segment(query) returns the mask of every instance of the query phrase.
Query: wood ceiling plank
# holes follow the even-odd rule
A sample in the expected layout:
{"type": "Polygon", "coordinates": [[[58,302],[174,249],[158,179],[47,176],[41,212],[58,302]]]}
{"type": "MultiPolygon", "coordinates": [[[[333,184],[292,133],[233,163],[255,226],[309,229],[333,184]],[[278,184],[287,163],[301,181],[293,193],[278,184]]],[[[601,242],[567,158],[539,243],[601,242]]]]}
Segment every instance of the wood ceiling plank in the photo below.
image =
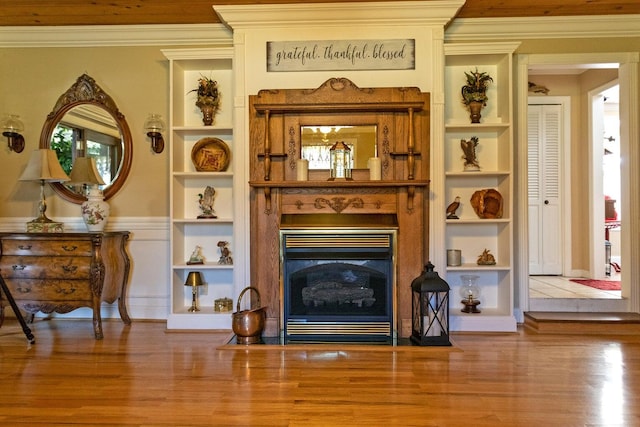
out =
{"type": "Polygon", "coordinates": [[[640,14],[640,2],[636,0],[537,0],[533,2],[529,0],[512,0],[508,1],[496,0],[467,0],[457,17],[462,18],[497,17],[517,17],[569,16],[592,15],[640,14]]]}
{"type": "MultiPolygon", "coordinates": [[[[163,0],[95,0],[89,2],[82,0],[0,0],[0,26],[32,26],[95,25],[172,24],[220,23],[219,19],[213,9],[214,5],[266,4],[317,3],[340,0],[163,0]]],[[[534,2],[530,0],[467,0],[458,15],[459,18],[538,16],[603,15],[626,14],[640,14],[640,0],[538,0],[534,2]]]]}

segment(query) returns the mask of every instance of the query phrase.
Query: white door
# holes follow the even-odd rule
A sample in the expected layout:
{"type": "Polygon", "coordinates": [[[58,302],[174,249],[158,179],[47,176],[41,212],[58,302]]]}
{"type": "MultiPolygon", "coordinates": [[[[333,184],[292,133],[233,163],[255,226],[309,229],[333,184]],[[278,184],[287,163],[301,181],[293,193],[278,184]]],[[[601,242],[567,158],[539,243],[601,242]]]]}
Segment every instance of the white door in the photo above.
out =
{"type": "Polygon", "coordinates": [[[561,178],[561,152],[563,129],[561,105],[528,105],[528,175],[529,255],[529,274],[534,275],[562,275],[562,244],[563,240],[561,226],[562,221],[561,196],[562,185],[561,178]]]}

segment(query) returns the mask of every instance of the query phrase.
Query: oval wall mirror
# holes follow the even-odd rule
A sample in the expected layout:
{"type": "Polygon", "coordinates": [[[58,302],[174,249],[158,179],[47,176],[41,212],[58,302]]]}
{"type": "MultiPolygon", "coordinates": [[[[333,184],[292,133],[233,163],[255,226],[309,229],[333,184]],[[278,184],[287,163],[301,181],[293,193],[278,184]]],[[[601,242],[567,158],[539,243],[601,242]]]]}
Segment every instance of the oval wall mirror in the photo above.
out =
{"type": "MultiPolygon", "coordinates": [[[[52,111],[47,117],[40,136],[40,148],[50,148],[56,150],[61,166],[69,174],[77,157],[94,157],[101,176],[105,184],[102,189],[105,201],[111,198],[123,185],[130,171],[133,147],[131,134],[124,116],[118,109],[112,98],[100,88],[90,76],[83,74],[57,101],[52,111]]],[[[68,201],[79,204],[86,200],[81,187],[57,183],[50,183],[55,192],[68,201]]]]}

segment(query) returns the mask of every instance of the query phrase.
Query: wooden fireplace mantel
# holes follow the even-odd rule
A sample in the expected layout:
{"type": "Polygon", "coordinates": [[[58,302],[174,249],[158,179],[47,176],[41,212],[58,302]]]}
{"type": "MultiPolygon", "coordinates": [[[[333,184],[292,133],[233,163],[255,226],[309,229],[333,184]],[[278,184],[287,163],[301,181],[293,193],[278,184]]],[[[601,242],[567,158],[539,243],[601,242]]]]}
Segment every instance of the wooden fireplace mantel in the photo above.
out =
{"type": "Polygon", "coordinates": [[[275,183],[270,181],[250,181],[249,186],[263,189],[265,198],[265,213],[271,213],[272,209],[272,204],[271,189],[284,189],[288,188],[299,189],[316,189],[321,191],[323,189],[337,189],[342,188],[346,189],[355,188],[355,189],[362,188],[372,189],[379,188],[406,188],[407,194],[407,201],[406,210],[410,212],[414,210],[414,205],[413,201],[415,194],[416,187],[426,187],[430,184],[428,180],[396,181],[351,181],[334,181],[330,182],[324,181],[292,181],[275,183]]]}
{"type": "Polygon", "coordinates": [[[337,215],[392,215],[398,219],[398,300],[397,318],[401,336],[408,336],[411,329],[411,281],[420,274],[428,258],[427,249],[428,235],[430,96],[413,87],[360,88],[346,78],[333,78],[314,89],[265,89],[249,98],[250,127],[251,247],[251,282],[259,289],[262,304],[267,306],[266,336],[279,335],[280,291],[279,267],[280,263],[279,233],[283,216],[316,214],[337,215]],[[360,125],[376,125],[376,151],[382,165],[382,180],[370,180],[368,169],[353,169],[353,181],[328,181],[328,170],[310,170],[308,181],[297,181],[297,165],[302,153],[301,126],[360,125]]]}

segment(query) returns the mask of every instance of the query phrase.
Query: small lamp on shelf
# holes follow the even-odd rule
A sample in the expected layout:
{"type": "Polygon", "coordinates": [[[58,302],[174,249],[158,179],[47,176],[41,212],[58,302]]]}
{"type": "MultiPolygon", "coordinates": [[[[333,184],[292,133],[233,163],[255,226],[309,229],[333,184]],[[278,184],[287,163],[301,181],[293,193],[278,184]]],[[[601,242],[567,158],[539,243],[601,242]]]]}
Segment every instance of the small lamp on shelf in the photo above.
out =
{"type": "Polygon", "coordinates": [[[53,221],[47,217],[45,213],[47,208],[44,187],[46,182],[64,182],[70,180],[62,168],[58,160],[56,152],[50,149],[38,149],[33,152],[25,169],[19,179],[19,181],[40,181],[40,189],[39,217],[27,223],[27,232],[64,232],[64,226],[62,223],[53,221]]]}
{"type": "Polygon", "coordinates": [[[75,184],[82,184],[85,188],[87,200],[81,204],[82,217],[89,232],[99,232],[103,231],[110,213],[110,208],[108,203],[104,201],[103,193],[98,186],[105,184],[97,168],[94,157],[77,157],[74,161],[70,177],[70,183],[75,184]]]}
{"type": "Polygon", "coordinates": [[[197,288],[204,284],[202,277],[201,272],[197,271],[190,271],[188,275],[184,285],[192,287],[192,304],[188,311],[191,312],[195,312],[200,311],[198,304],[198,292],[197,288]]]}
{"type": "Polygon", "coordinates": [[[24,149],[25,145],[25,140],[21,133],[25,128],[18,115],[9,115],[4,118],[0,124],[3,136],[7,137],[9,150],[20,154],[24,149]]]}
{"type": "Polygon", "coordinates": [[[165,145],[162,132],[163,133],[165,129],[165,124],[160,114],[150,114],[144,123],[144,127],[146,134],[151,140],[151,147],[153,152],[158,153],[162,153],[165,145]]]}
{"type": "Polygon", "coordinates": [[[351,149],[342,141],[338,141],[329,149],[330,159],[330,176],[329,180],[331,181],[339,179],[350,180],[352,179],[351,166],[352,162],[351,157],[352,156],[351,149]]]}
{"type": "Polygon", "coordinates": [[[450,288],[446,281],[439,277],[438,273],[434,271],[434,265],[428,261],[421,275],[413,280],[411,285],[412,291],[412,330],[411,341],[419,345],[428,346],[450,346],[449,335],[449,294],[450,288]]]}
{"type": "Polygon", "coordinates": [[[476,307],[481,303],[477,298],[480,296],[480,289],[477,285],[478,275],[461,275],[462,286],[460,289],[460,294],[462,298],[461,303],[465,306],[460,310],[465,313],[478,313],[482,312],[476,307]]]}

